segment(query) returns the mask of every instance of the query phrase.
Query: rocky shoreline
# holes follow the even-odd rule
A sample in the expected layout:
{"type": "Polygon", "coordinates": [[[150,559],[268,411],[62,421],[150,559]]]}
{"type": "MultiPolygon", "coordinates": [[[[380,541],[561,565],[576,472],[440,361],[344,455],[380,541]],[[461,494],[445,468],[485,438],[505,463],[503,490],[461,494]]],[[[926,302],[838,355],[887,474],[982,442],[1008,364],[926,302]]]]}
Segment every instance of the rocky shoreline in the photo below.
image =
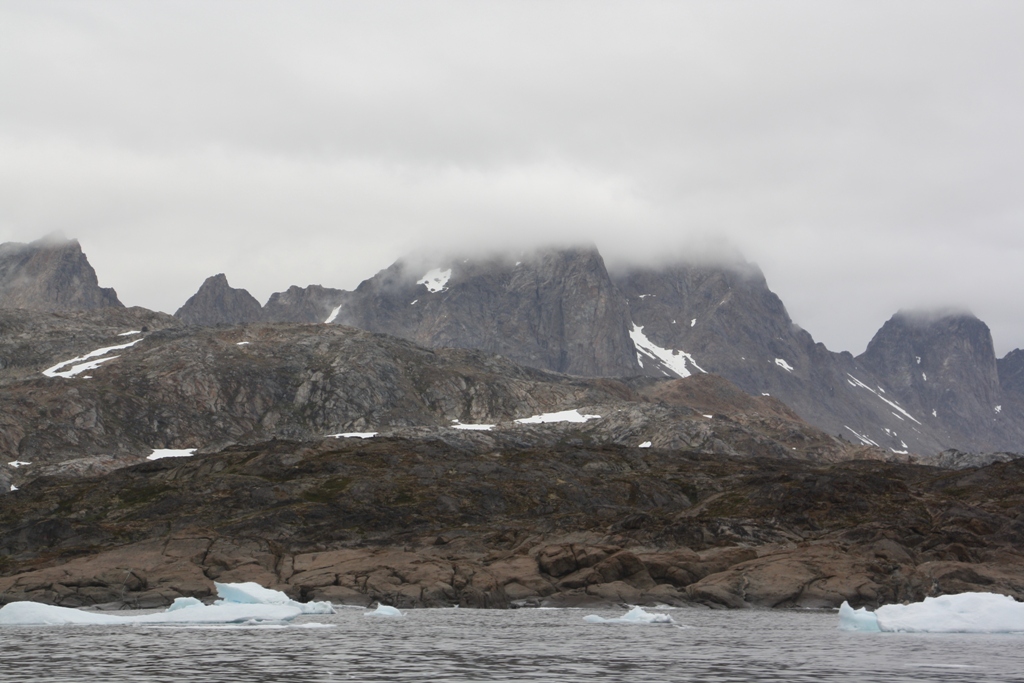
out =
{"type": "Polygon", "coordinates": [[[472,607],[569,606],[602,603],[701,605],[716,607],[801,607],[874,606],[946,593],[980,590],[1024,597],[1024,460],[954,471],[881,461],[827,463],[703,454],[672,450],[562,444],[541,448],[457,448],[436,439],[376,438],[263,443],[190,458],[154,461],[90,478],[41,477],[0,502],[0,601],[29,600],[69,606],[160,607],[180,596],[210,597],[213,581],[255,581],[299,599],[366,605],[378,600],[401,607],[460,606],[472,607]]]}

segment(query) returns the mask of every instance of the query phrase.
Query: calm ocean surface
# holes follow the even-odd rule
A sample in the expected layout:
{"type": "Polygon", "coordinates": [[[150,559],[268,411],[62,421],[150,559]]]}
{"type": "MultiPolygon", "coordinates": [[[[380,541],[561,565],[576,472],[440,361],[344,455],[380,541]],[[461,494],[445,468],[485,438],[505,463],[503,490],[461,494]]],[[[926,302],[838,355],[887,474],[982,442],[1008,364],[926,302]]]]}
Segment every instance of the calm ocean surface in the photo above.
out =
{"type": "Polygon", "coordinates": [[[290,626],[151,627],[131,626],[0,627],[0,681],[36,682],[93,681],[169,682],[174,681],[242,682],[249,681],[705,681],[709,682],[900,681],[1024,682],[1024,635],[867,634],[838,632],[836,613],[801,611],[716,611],[689,609],[666,610],[678,623],[674,625],[587,624],[581,617],[594,613],[609,617],[621,616],[625,610],[483,610],[453,609],[409,610],[403,619],[366,618],[362,609],[345,608],[337,615],[302,616],[290,626]],[[333,625],[328,628],[302,627],[312,623],[333,625]]]}

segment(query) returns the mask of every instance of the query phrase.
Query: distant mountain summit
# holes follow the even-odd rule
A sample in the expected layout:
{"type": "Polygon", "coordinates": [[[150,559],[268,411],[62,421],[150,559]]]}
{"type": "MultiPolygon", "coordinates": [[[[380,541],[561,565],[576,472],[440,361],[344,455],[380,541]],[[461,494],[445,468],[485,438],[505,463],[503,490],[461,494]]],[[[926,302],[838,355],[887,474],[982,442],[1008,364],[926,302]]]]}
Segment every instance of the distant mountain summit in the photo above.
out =
{"type": "Polygon", "coordinates": [[[107,307],[123,307],[114,289],[99,287],[96,274],[82,250],[77,240],[51,236],[26,244],[13,242],[0,244],[0,308],[17,308],[53,312],[58,311],[89,310],[107,307]]]}
{"type": "Polygon", "coordinates": [[[259,322],[262,318],[262,306],[247,290],[232,288],[224,274],[217,274],[206,279],[197,292],[173,315],[187,324],[206,326],[259,322]]]}

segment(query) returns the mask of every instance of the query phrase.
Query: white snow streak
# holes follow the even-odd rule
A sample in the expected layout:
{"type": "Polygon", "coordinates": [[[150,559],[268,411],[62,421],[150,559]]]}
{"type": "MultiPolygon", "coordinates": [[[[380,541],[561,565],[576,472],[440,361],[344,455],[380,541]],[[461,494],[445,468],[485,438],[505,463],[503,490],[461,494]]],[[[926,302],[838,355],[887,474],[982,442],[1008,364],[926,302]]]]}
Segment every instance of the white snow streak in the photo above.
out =
{"type": "Polygon", "coordinates": [[[443,270],[438,267],[427,272],[416,284],[422,284],[432,293],[437,293],[445,290],[452,273],[452,269],[443,270]]]}
{"type": "MultiPolygon", "coordinates": [[[[659,346],[650,341],[643,333],[643,326],[637,326],[634,322],[630,335],[637,350],[638,362],[642,363],[641,355],[646,356],[653,360],[660,362],[664,367],[681,378],[687,377],[692,374],[687,365],[687,360],[692,367],[701,372],[705,372],[694,360],[691,355],[679,350],[670,350],[659,346]]],[[[669,372],[664,373],[669,376],[669,372]]]]}
{"type": "Polygon", "coordinates": [[[156,449],[146,458],[149,460],[155,460],[173,457],[192,457],[195,453],[195,449],[156,449]]]}
{"type": "Polygon", "coordinates": [[[516,423],[525,424],[536,424],[565,422],[578,423],[582,423],[592,419],[600,419],[601,415],[585,415],[580,413],[577,409],[542,414],[515,420],[516,423]]]}
{"type": "Polygon", "coordinates": [[[649,448],[653,445],[651,441],[644,441],[643,443],[639,444],[638,448],[649,448]]]}
{"type": "Polygon", "coordinates": [[[787,361],[781,358],[776,358],[774,361],[777,366],[781,367],[787,371],[792,373],[794,369],[787,361]]]}
{"type": "Polygon", "coordinates": [[[493,424],[462,424],[457,420],[453,420],[452,428],[471,431],[490,431],[497,425],[493,424]]]}
{"type": "Polygon", "coordinates": [[[332,323],[336,319],[339,314],[341,309],[342,309],[343,305],[339,305],[333,309],[328,317],[324,322],[326,324],[332,323]]]}
{"type": "Polygon", "coordinates": [[[346,433],[341,433],[326,435],[330,438],[359,438],[363,439],[375,437],[379,432],[348,432],[346,433]]]}
{"type": "Polygon", "coordinates": [[[17,460],[8,463],[11,467],[15,468],[19,468],[19,467],[31,465],[33,463],[17,460]]]}
{"type": "Polygon", "coordinates": [[[888,404],[897,411],[914,422],[920,425],[921,423],[897,403],[888,399],[873,389],[862,382],[851,374],[847,373],[851,380],[850,383],[853,386],[859,386],[869,391],[888,404]]]}
{"type": "Polygon", "coordinates": [[[695,318],[691,320],[691,327],[694,327],[696,323],[697,319],[695,318]]]}
{"type": "Polygon", "coordinates": [[[850,431],[865,445],[873,445],[877,447],[881,447],[877,443],[867,437],[860,434],[845,424],[844,427],[850,431]]]}
{"type": "Polygon", "coordinates": [[[1002,406],[1000,405],[996,405],[995,407],[995,411],[997,414],[1002,412],[1002,406]]]}
{"type": "Polygon", "coordinates": [[[97,368],[103,363],[114,359],[120,356],[112,356],[104,358],[97,358],[114,351],[128,348],[143,340],[140,338],[125,344],[101,348],[93,351],[81,357],[77,357],[57,364],[43,371],[44,376],[70,378],[83,372],[97,368]],[[64,366],[73,365],[69,370],[61,370],[64,366]]]}
{"type": "Polygon", "coordinates": [[[118,334],[117,336],[121,337],[134,335],[137,334],[141,334],[141,330],[133,330],[131,331],[130,331],[118,334]]]}

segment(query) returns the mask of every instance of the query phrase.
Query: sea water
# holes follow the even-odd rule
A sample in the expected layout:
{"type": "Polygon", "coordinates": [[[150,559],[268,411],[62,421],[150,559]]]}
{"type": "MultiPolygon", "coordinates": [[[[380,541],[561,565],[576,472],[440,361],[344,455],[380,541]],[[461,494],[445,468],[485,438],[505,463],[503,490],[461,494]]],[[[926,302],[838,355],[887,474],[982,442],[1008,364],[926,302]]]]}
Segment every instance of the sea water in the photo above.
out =
{"type": "Polygon", "coordinates": [[[0,627],[0,681],[37,682],[100,681],[137,683],[183,681],[225,682],[458,681],[696,681],[709,682],[896,681],[991,682],[1024,680],[1024,635],[857,633],[839,631],[836,611],[716,611],[701,609],[656,610],[672,615],[675,624],[587,623],[584,616],[621,617],[624,609],[532,609],[510,610],[439,609],[403,610],[401,618],[367,618],[365,608],[340,608],[336,615],[302,615],[289,625],[0,627]]]}

